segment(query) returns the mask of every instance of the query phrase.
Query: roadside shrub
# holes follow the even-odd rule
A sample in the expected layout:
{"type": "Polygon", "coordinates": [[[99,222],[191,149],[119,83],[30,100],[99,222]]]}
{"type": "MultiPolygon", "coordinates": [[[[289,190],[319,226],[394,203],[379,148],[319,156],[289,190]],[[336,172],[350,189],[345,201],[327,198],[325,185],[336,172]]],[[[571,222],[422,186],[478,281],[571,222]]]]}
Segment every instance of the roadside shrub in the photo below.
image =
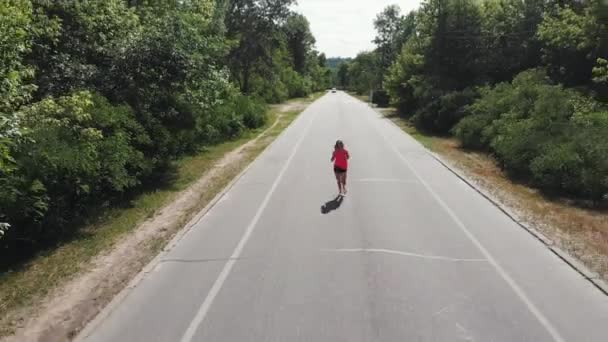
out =
{"type": "Polygon", "coordinates": [[[417,50],[417,44],[414,44],[414,40],[408,40],[395,61],[388,70],[383,83],[391,100],[391,104],[396,107],[399,113],[405,117],[410,117],[418,107],[419,101],[415,93],[419,87],[420,83],[424,83],[424,77],[419,76],[423,69],[424,61],[423,55],[417,50]]]}
{"type": "MultiPolygon", "coordinates": [[[[158,186],[158,179],[164,179],[176,159],[203,146],[221,142],[241,135],[245,130],[262,126],[266,120],[266,102],[282,102],[290,96],[306,96],[322,76],[327,84],[330,76],[319,55],[308,46],[302,52],[306,60],[306,69],[295,73],[292,57],[284,46],[277,21],[264,43],[245,35],[257,56],[239,55],[236,63],[230,58],[241,36],[240,28],[224,27],[224,19],[236,13],[224,13],[210,0],[169,2],[108,0],[104,1],[20,1],[3,2],[0,7],[0,180],[0,265],[14,264],[17,255],[28,256],[74,233],[92,211],[127,200],[145,186],[158,186]],[[241,77],[240,61],[246,62],[248,78],[241,77]],[[244,96],[234,83],[237,79],[248,94],[244,96]]],[[[246,10],[255,23],[266,16],[256,13],[267,5],[246,10]]]]}
{"type": "Polygon", "coordinates": [[[36,32],[33,30],[28,29],[32,24],[33,19],[32,6],[31,1],[3,1],[0,5],[0,93],[0,131],[2,127],[3,116],[12,111],[13,109],[26,102],[31,98],[31,94],[36,88],[29,82],[34,75],[34,71],[32,67],[26,64],[25,57],[30,52],[32,44],[32,37],[36,32]]]}
{"type": "Polygon", "coordinates": [[[396,107],[399,114],[403,117],[411,117],[415,108],[417,108],[417,103],[413,95],[413,88],[408,84],[402,84],[394,89],[392,92],[389,92],[389,96],[391,99],[391,104],[396,107]]]}
{"type": "Polygon", "coordinates": [[[531,167],[534,183],[546,191],[555,194],[563,193],[568,195],[585,198],[599,203],[608,192],[608,161],[606,157],[608,153],[608,144],[604,139],[608,133],[608,126],[601,127],[577,127],[568,138],[560,143],[546,146],[543,152],[531,162],[531,167]]]}
{"type": "Polygon", "coordinates": [[[513,177],[526,180],[530,175],[529,166],[534,157],[538,155],[542,149],[542,144],[546,143],[548,137],[544,136],[544,131],[537,131],[537,126],[531,120],[523,120],[521,121],[506,122],[499,125],[495,135],[491,139],[491,149],[502,167],[507,173],[513,177]]]}
{"type": "Polygon", "coordinates": [[[545,146],[539,155],[531,161],[530,166],[533,182],[540,187],[550,192],[555,192],[563,190],[571,194],[575,193],[580,185],[580,173],[583,169],[584,163],[583,159],[577,150],[576,144],[572,142],[563,142],[545,146]]]}
{"type": "Polygon", "coordinates": [[[242,134],[245,129],[252,129],[260,127],[264,125],[267,119],[266,115],[267,111],[267,107],[263,101],[259,99],[241,94],[233,89],[226,94],[226,99],[211,109],[205,114],[197,115],[196,131],[201,144],[214,144],[229,139],[237,137],[242,134]]]}
{"type": "Polygon", "coordinates": [[[601,104],[572,90],[548,83],[541,71],[527,71],[517,76],[512,83],[502,83],[493,88],[481,88],[481,97],[465,109],[470,115],[464,118],[453,130],[464,146],[470,148],[488,149],[492,152],[506,172],[512,176],[530,183],[548,193],[573,196],[599,202],[608,192],[608,143],[605,138],[608,134],[608,110],[601,104]]]}
{"type": "Polygon", "coordinates": [[[287,87],[283,81],[277,77],[274,76],[270,79],[266,79],[259,77],[252,78],[251,82],[252,84],[251,88],[255,90],[251,95],[261,99],[268,103],[279,103],[284,101],[289,98],[289,91],[287,87]]]}
{"type": "Polygon", "coordinates": [[[149,165],[135,145],[145,146],[150,140],[128,106],[111,106],[105,98],[85,92],[79,92],[65,97],[47,98],[24,108],[20,114],[22,119],[23,137],[13,148],[15,170],[9,175],[4,175],[3,182],[9,182],[11,191],[0,196],[4,216],[12,227],[1,241],[16,249],[15,241],[20,241],[20,248],[28,249],[41,242],[58,238],[70,229],[69,222],[79,217],[89,205],[102,203],[106,199],[125,192],[139,184],[141,178],[150,172],[149,165]]]}
{"type": "Polygon", "coordinates": [[[286,68],[282,73],[281,78],[287,89],[288,95],[289,98],[300,97],[304,97],[311,93],[312,89],[312,81],[307,77],[301,75],[291,68],[286,68]]]}
{"type": "Polygon", "coordinates": [[[471,104],[464,109],[464,118],[451,130],[462,143],[464,147],[480,149],[489,148],[492,140],[497,134],[500,119],[506,120],[507,118],[515,120],[529,116],[536,99],[539,85],[546,85],[546,76],[542,71],[530,70],[520,74],[510,83],[501,83],[493,87],[483,87],[478,89],[478,98],[471,104]]]}
{"type": "MultiPolygon", "coordinates": [[[[497,120],[493,124],[495,131],[489,131],[493,136],[491,140],[491,147],[507,172],[518,177],[531,177],[530,164],[535,157],[541,154],[545,147],[553,145],[560,140],[562,136],[566,134],[569,128],[569,121],[574,113],[574,101],[577,95],[573,91],[565,90],[560,87],[543,83],[536,85],[533,92],[527,94],[533,96],[528,103],[519,108],[513,104],[515,110],[519,109],[522,111],[513,111],[497,120]]],[[[516,94],[515,98],[518,102],[521,94],[516,94]]],[[[515,92],[519,92],[516,87],[515,92]]]]}
{"type": "Polygon", "coordinates": [[[462,146],[465,148],[481,150],[486,148],[489,144],[483,133],[484,129],[490,127],[493,119],[490,115],[473,114],[465,117],[452,129],[452,133],[460,140],[462,146]]]}
{"type": "MultiPolygon", "coordinates": [[[[81,89],[93,89],[107,96],[118,88],[123,91],[124,87],[116,87],[118,73],[123,73],[127,70],[113,67],[118,60],[123,61],[129,56],[122,55],[129,42],[133,41],[140,31],[140,25],[134,11],[125,1],[117,0],[93,1],[37,1],[30,1],[33,6],[36,31],[45,32],[36,38],[29,60],[36,69],[37,98],[43,98],[49,96],[64,96],[81,89]]],[[[142,73],[147,72],[151,68],[141,69],[142,73]]]]}
{"type": "Polygon", "coordinates": [[[267,117],[267,106],[263,102],[258,99],[253,98],[243,95],[239,95],[234,101],[234,110],[236,114],[242,116],[243,123],[246,127],[250,129],[254,129],[262,126],[266,123],[267,117]]]}
{"type": "Polygon", "coordinates": [[[387,91],[383,90],[374,90],[372,94],[372,103],[376,104],[377,106],[382,108],[387,107],[388,107],[390,103],[390,99],[388,94],[387,91]]]}
{"type": "Polygon", "coordinates": [[[575,147],[584,163],[577,174],[580,178],[579,184],[569,192],[597,202],[607,199],[608,193],[608,157],[608,142],[606,138],[608,135],[608,109],[606,105],[591,101],[586,97],[582,106],[575,105],[577,111],[571,119],[571,122],[574,128],[572,138],[575,147]]]}
{"type": "Polygon", "coordinates": [[[239,114],[235,112],[235,108],[234,103],[229,103],[215,111],[212,121],[206,123],[206,127],[210,130],[209,139],[204,143],[211,144],[216,144],[226,140],[235,138],[241,135],[245,128],[242,118],[239,114]]]}
{"type": "Polygon", "coordinates": [[[414,123],[419,127],[426,130],[440,134],[447,134],[455,124],[459,122],[466,114],[465,107],[473,102],[477,96],[477,91],[468,88],[462,91],[450,92],[433,99],[420,109],[416,113],[413,118],[414,123]]]}

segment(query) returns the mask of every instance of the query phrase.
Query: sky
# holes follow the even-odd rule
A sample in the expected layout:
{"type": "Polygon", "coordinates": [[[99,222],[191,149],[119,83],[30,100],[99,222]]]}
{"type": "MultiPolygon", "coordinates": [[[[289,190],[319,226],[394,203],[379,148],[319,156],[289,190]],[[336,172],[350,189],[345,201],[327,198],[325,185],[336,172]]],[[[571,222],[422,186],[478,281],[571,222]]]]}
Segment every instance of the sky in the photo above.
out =
{"type": "Polygon", "coordinates": [[[371,50],[375,47],[372,41],[375,35],[373,24],[374,19],[387,5],[398,4],[404,14],[419,6],[420,0],[298,0],[298,4],[294,10],[305,15],[310,23],[312,31],[317,41],[316,45],[318,52],[324,52],[327,57],[355,57],[357,53],[366,50],[371,50]]]}

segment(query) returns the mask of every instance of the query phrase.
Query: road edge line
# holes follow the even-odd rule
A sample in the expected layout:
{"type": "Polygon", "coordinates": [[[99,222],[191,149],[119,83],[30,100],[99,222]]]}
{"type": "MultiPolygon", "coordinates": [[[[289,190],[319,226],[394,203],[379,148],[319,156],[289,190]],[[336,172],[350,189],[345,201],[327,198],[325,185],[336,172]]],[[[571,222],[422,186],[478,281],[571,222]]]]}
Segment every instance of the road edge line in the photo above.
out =
{"type": "MultiPolygon", "coordinates": [[[[127,284],[92,320],[85,324],[84,328],[77,334],[73,341],[78,342],[86,340],[100,324],[108,318],[130,293],[134,289],[157,267],[163,257],[171,251],[187,233],[215,207],[219,202],[236,184],[241,179],[249,172],[252,167],[286,132],[291,127],[300,119],[302,115],[314,102],[312,102],[303,110],[299,113],[297,118],[293,121],[254,159],[236,176],[218,193],[214,196],[212,200],[178,231],[171,240],[169,240],[163,249],[130,280],[127,284]]],[[[258,135],[259,138],[270,131],[271,127],[258,135]]]]}
{"type": "Polygon", "coordinates": [[[418,144],[424,148],[425,152],[431,156],[445,168],[456,176],[467,185],[487,200],[494,206],[502,212],[511,220],[538,240],[550,251],[574,270],[603,294],[608,296],[608,283],[601,278],[597,273],[591,270],[575,257],[562,249],[555,246],[553,241],[538,230],[522,222],[508,207],[495,198],[484,189],[468,178],[463,172],[429,149],[400,127],[391,119],[386,117],[374,107],[372,107],[367,103],[357,99],[367,105],[384,119],[388,121],[402,132],[412,138],[418,144]]]}
{"type": "Polygon", "coordinates": [[[517,218],[517,215],[511,211],[483,189],[475,185],[475,183],[457,171],[455,167],[433,152],[426,150],[430,155],[445,168],[463,181],[467,185],[487,200],[507,216],[511,220],[539,241],[549,250],[605,295],[608,296],[608,284],[600,278],[599,274],[591,270],[587,267],[579,260],[562,249],[556,246],[553,241],[538,230],[529,226],[517,218]]]}
{"type": "MultiPolygon", "coordinates": [[[[507,283],[523,303],[527,306],[530,311],[547,331],[554,341],[561,342],[565,342],[565,340],[553,325],[528,297],[524,291],[519,285],[500,265],[493,256],[481,243],[453,211],[411,165],[411,164],[388,138],[379,131],[378,127],[374,127],[376,131],[392,149],[412,172],[438,204],[440,205],[462,231],[495,269],[500,277],[507,283]]],[[[402,132],[404,131],[393,122],[395,128],[402,132]]],[[[375,114],[382,114],[371,108],[375,114]]],[[[379,116],[383,119],[385,117],[379,116]]]]}
{"type": "Polygon", "coordinates": [[[294,146],[291,150],[288,158],[283,165],[253,218],[248,225],[233,251],[229,259],[223,267],[190,323],[180,339],[181,342],[190,342],[202,324],[216,297],[222,289],[224,283],[230,274],[234,265],[241,254],[257,225],[276,189],[281,182],[300,146],[304,140],[317,117],[317,113],[313,113],[313,116],[307,124],[294,146]]]}

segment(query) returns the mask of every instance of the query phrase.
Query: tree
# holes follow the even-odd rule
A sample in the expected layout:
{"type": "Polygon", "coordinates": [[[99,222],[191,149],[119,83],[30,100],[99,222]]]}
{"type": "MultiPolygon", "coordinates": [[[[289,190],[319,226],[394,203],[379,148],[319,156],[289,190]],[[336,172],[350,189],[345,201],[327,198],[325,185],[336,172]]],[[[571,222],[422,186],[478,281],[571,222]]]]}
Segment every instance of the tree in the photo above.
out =
{"type": "Polygon", "coordinates": [[[280,39],[278,34],[281,24],[285,22],[291,13],[289,8],[296,0],[228,0],[225,12],[226,34],[228,39],[234,42],[229,55],[229,64],[233,74],[237,79],[242,91],[247,94],[251,92],[250,83],[252,74],[272,65],[273,50],[279,45],[280,39]]]}
{"type": "Polygon", "coordinates": [[[326,64],[328,68],[334,71],[337,71],[340,65],[344,63],[347,63],[353,60],[351,58],[331,57],[326,59],[327,60],[326,64]]]}
{"type": "Polygon", "coordinates": [[[455,127],[454,131],[466,147],[487,149],[491,151],[505,171],[514,177],[527,180],[532,184],[551,194],[564,194],[599,202],[608,191],[608,162],[601,155],[608,153],[608,144],[603,138],[608,132],[608,112],[606,107],[571,89],[565,89],[560,85],[552,84],[543,70],[528,70],[517,75],[512,82],[499,84],[494,87],[487,87],[482,90],[482,96],[469,107],[470,115],[465,118],[455,127]]]}
{"type": "Polygon", "coordinates": [[[325,54],[326,53],[320,53],[318,56],[318,58],[319,66],[325,68],[327,67],[327,58],[325,54]]]}
{"type": "Polygon", "coordinates": [[[603,137],[608,135],[608,112],[605,103],[608,97],[608,63],[605,58],[608,54],[608,8],[598,0],[582,2],[571,1],[461,0],[426,0],[415,14],[415,34],[410,35],[385,77],[384,85],[401,115],[408,118],[418,127],[430,132],[442,134],[454,133],[465,147],[482,149],[491,152],[508,174],[530,183],[549,193],[579,197],[596,202],[608,197],[607,158],[597,156],[608,153],[608,145],[603,137]]]}
{"type": "Polygon", "coordinates": [[[374,26],[376,30],[376,36],[373,41],[377,47],[375,51],[379,56],[379,69],[384,79],[390,67],[396,60],[403,46],[411,36],[415,34],[416,28],[416,12],[412,11],[406,16],[401,16],[400,8],[396,5],[392,5],[387,7],[380,13],[376,17],[374,21],[374,26]]]}
{"type": "Polygon", "coordinates": [[[394,59],[399,47],[399,36],[402,30],[404,19],[401,14],[399,6],[395,5],[390,5],[377,15],[374,21],[374,26],[376,30],[376,36],[373,41],[377,46],[377,50],[380,56],[380,64],[383,70],[387,69],[394,59]]]}
{"type": "Polygon", "coordinates": [[[589,84],[592,78],[592,71],[597,59],[608,56],[608,25],[600,0],[594,0],[581,10],[569,6],[557,7],[555,11],[546,14],[538,28],[538,36],[543,44],[543,57],[548,65],[552,76],[568,85],[589,84]]]}
{"type": "MultiPolygon", "coordinates": [[[[0,81],[0,131],[0,189],[0,204],[9,203],[19,191],[11,179],[16,168],[14,156],[12,149],[21,135],[21,127],[19,118],[15,111],[30,100],[31,94],[35,89],[34,85],[30,83],[34,72],[33,68],[25,63],[25,56],[31,50],[32,42],[32,37],[35,33],[33,25],[33,13],[30,1],[0,2],[0,81]]],[[[8,218],[3,209],[0,213],[0,239],[5,236],[5,232],[9,227],[8,218]]]]}
{"type": "Polygon", "coordinates": [[[349,63],[345,62],[343,62],[339,64],[337,72],[337,81],[338,85],[342,88],[347,88],[349,84],[349,63]]]}
{"type": "Polygon", "coordinates": [[[500,0],[496,1],[483,1],[480,8],[482,21],[481,42],[482,46],[481,67],[485,81],[495,83],[509,80],[519,72],[539,64],[540,60],[540,51],[539,44],[536,38],[536,27],[542,19],[538,12],[540,4],[531,5],[535,1],[500,0]]]}
{"type": "Polygon", "coordinates": [[[380,58],[378,52],[372,51],[374,52],[363,52],[358,54],[348,66],[348,83],[350,88],[360,94],[364,94],[382,87],[382,75],[380,63],[380,58]]]}
{"type": "Polygon", "coordinates": [[[397,108],[400,114],[404,116],[411,116],[419,106],[417,93],[419,93],[420,89],[414,89],[419,85],[422,80],[421,74],[423,73],[424,63],[424,54],[423,43],[419,37],[415,36],[407,41],[398,57],[389,69],[385,78],[384,83],[392,102],[397,108]]]}
{"type": "Polygon", "coordinates": [[[237,137],[246,130],[260,127],[266,120],[266,102],[281,101],[291,96],[305,96],[330,84],[331,76],[325,56],[314,49],[314,41],[307,19],[290,11],[293,0],[123,0],[89,1],[10,0],[0,2],[0,161],[0,269],[9,266],[74,233],[91,212],[103,211],[140,193],[147,186],[158,184],[158,179],[167,179],[175,160],[202,147],[237,137]]]}
{"type": "Polygon", "coordinates": [[[415,15],[416,33],[411,35],[385,79],[385,85],[393,102],[404,116],[413,116],[415,121],[428,130],[446,133],[462,114],[457,107],[470,101],[476,94],[468,88],[479,84],[483,77],[481,39],[480,41],[481,25],[480,11],[474,1],[466,0],[430,0],[423,3],[415,15]]]}
{"type": "Polygon", "coordinates": [[[593,71],[593,81],[600,84],[607,84],[608,82],[608,62],[607,60],[602,58],[598,58],[595,66],[592,71],[593,71]]]}
{"type": "Polygon", "coordinates": [[[480,66],[480,43],[481,20],[479,9],[473,0],[430,0],[422,5],[418,13],[418,28],[424,39],[428,39],[428,45],[425,52],[425,72],[437,82],[437,86],[442,89],[462,89],[474,84],[478,81],[480,66]]]}
{"type": "Polygon", "coordinates": [[[34,43],[34,47],[28,58],[36,68],[37,100],[49,96],[59,96],[66,95],[77,89],[95,88],[105,93],[112,90],[115,70],[113,62],[123,56],[116,55],[122,50],[126,48],[126,44],[137,36],[140,27],[134,11],[128,8],[123,0],[93,1],[84,2],[33,0],[33,6],[39,26],[55,26],[55,30],[39,36],[34,43]]]}
{"type": "Polygon", "coordinates": [[[311,56],[311,51],[315,43],[315,39],[310,31],[309,22],[302,14],[292,14],[283,26],[283,30],[285,34],[288,49],[293,61],[293,66],[296,72],[306,75],[309,58],[317,56],[311,56]]]}
{"type": "Polygon", "coordinates": [[[29,100],[32,92],[36,88],[30,83],[33,76],[34,69],[26,63],[25,58],[32,47],[32,39],[35,34],[35,28],[33,24],[33,16],[32,7],[30,1],[22,0],[17,1],[1,2],[0,7],[0,81],[0,115],[7,115],[16,108],[29,100]]]}

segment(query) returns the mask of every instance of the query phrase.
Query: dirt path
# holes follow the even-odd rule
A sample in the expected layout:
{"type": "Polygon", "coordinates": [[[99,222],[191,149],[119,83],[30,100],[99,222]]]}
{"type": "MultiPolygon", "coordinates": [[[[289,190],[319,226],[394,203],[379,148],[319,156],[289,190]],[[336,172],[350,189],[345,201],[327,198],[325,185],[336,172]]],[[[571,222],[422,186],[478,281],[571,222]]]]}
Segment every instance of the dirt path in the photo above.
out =
{"type": "Polygon", "coordinates": [[[269,134],[282,120],[286,112],[303,110],[309,103],[302,101],[294,101],[272,108],[279,113],[274,123],[258,136],[227,154],[197,181],[181,193],[170,203],[127,235],[109,251],[95,257],[86,271],[53,290],[37,308],[24,308],[20,316],[27,317],[13,336],[6,337],[2,341],[64,341],[72,339],[80,330],[100,312],[159,251],[159,246],[163,246],[178,232],[187,228],[186,224],[222,189],[227,177],[233,178],[254,158],[256,150],[264,147],[272,138],[269,134]]]}

